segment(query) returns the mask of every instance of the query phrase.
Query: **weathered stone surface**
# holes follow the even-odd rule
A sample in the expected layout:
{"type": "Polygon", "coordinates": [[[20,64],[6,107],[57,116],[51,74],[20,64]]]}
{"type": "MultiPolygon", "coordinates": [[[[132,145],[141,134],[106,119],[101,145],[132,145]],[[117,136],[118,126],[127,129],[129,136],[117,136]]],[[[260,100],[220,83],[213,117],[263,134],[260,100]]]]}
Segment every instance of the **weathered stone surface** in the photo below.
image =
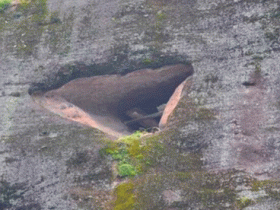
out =
{"type": "MultiPolygon", "coordinates": [[[[83,186],[100,190],[110,189],[111,180],[103,174],[110,174],[110,160],[99,161],[99,153],[101,133],[70,122],[45,110],[34,104],[27,92],[32,83],[41,84],[44,90],[49,90],[70,80],[86,74],[85,68],[107,63],[113,67],[111,73],[125,73],[146,66],[174,64],[173,60],[162,60],[162,56],[179,57],[191,62],[194,69],[191,88],[187,95],[184,89],[174,113],[169,115],[167,125],[166,139],[160,138],[158,142],[166,141],[170,147],[176,147],[175,154],[163,155],[160,164],[166,164],[159,169],[152,169],[151,175],[143,175],[143,183],[142,204],[149,203],[144,209],[162,209],[167,208],[188,209],[240,209],[247,205],[252,205],[246,209],[279,209],[279,187],[271,179],[279,179],[280,132],[279,127],[279,94],[280,90],[279,75],[280,45],[279,41],[280,7],[278,0],[244,0],[214,1],[196,0],[182,1],[134,0],[125,1],[115,0],[76,1],[32,0],[30,6],[0,13],[0,97],[0,164],[1,188],[12,190],[7,202],[0,201],[1,207],[13,209],[51,209],[76,209],[85,202],[84,209],[93,209],[98,207],[87,206],[92,200],[76,193],[83,186]],[[180,173],[186,168],[193,169],[171,155],[181,155],[185,157],[192,152],[199,153],[204,168],[212,172],[238,170],[244,170],[244,178],[236,177],[240,172],[230,172],[230,178],[221,177],[213,183],[208,176],[196,180],[197,174],[186,175],[183,182],[179,181],[175,175],[164,179],[165,175],[162,168],[180,173]],[[170,190],[176,184],[175,190],[181,190],[182,203],[177,206],[166,207],[164,202],[160,199],[164,190],[170,190]],[[264,190],[268,196],[250,200],[245,198],[251,193],[241,195],[227,194],[232,189],[239,191],[264,190]],[[268,182],[252,185],[245,179],[248,174],[261,179],[268,179],[268,182]],[[72,167],[72,156],[76,158],[80,166],[72,167]],[[196,188],[201,182],[205,188],[196,188]],[[157,173],[162,173],[160,181],[157,173]],[[75,196],[70,196],[70,188],[75,196]],[[224,180],[235,180],[230,183],[224,180]],[[227,184],[228,188],[221,188],[227,184]]],[[[102,74],[109,69],[96,70],[92,67],[90,75],[102,74]]]]}
{"type": "Polygon", "coordinates": [[[190,89],[191,85],[192,85],[191,80],[187,80],[183,82],[182,82],[175,90],[165,107],[163,113],[162,117],[161,118],[159,124],[159,128],[161,129],[165,129],[163,128],[167,125],[168,119],[168,118],[172,113],[176,107],[183,96],[183,94],[182,92],[185,87],[186,90],[186,88],[190,89]]]}

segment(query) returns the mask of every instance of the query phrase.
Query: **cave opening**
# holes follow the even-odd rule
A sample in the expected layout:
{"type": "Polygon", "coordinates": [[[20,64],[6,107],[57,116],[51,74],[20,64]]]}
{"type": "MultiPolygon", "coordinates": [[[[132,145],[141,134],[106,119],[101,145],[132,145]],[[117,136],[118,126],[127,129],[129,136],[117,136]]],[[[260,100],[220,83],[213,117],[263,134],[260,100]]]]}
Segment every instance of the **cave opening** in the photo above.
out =
{"type": "Polygon", "coordinates": [[[165,104],[171,112],[175,108],[174,101],[170,109],[169,103],[178,88],[187,78],[193,74],[193,69],[191,65],[178,64],[176,65],[167,66],[157,69],[149,69],[139,70],[123,75],[106,75],[83,78],[76,79],[69,82],[57,89],[46,92],[39,96],[33,95],[36,101],[49,110],[66,118],[101,130],[113,136],[117,137],[130,134],[135,130],[148,129],[152,129],[155,127],[159,127],[159,123],[164,116],[166,118],[166,111],[165,104]]]}

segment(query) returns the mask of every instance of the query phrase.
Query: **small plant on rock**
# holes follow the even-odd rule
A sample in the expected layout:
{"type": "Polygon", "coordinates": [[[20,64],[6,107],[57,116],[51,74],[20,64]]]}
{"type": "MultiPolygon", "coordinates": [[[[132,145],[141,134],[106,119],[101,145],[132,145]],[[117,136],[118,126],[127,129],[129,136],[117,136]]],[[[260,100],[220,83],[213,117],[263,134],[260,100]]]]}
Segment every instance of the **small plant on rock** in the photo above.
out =
{"type": "Polygon", "coordinates": [[[105,154],[110,155],[113,159],[117,161],[117,167],[118,175],[122,177],[131,177],[141,173],[142,171],[144,154],[148,149],[146,145],[143,145],[140,139],[146,133],[144,132],[136,131],[136,132],[130,135],[122,137],[115,142],[108,145],[105,149],[105,154]]]}

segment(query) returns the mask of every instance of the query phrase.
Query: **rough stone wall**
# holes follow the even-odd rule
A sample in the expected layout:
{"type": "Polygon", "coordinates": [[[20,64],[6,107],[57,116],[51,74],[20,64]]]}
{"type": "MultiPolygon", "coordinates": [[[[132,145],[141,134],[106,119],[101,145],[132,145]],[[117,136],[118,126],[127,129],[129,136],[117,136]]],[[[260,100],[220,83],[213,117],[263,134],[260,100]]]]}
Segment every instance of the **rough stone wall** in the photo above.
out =
{"type": "MultiPolygon", "coordinates": [[[[135,63],[151,63],[163,56],[180,56],[191,63],[194,69],[193,84],[189,93],[185,95],[174,114],[171,125],[175,124],[177,133],[172,142],[181,151],[202,151],[204,167],[213,171],[232,169],[244,170],[260,178],[279,178],[279,104],[280,40],[279,36],[280,14],[280,4],[278,0],[196,0],[178,1],[140,0],[136,1],[110,0],[81,1],[67,0],[33,0],[31,4],[14,10],[0,13],[0,140],[0,175],[9,188],[22,192],[24,198],[14,205],[14,209],[22,207],[29,209],[33,206],[38,209],[49,209],[53,207],[60,209],[75,209],[76,205],[70,197],[64,196],[71,186],[92,182],[96,188],[105,189],[109,188],[111,170],[106,161],[99,161],[98,150],[101,143],[95,143],[104,137],[101,133],[64,120],[50,113],[33,103],[28,93],[29,87],[34,83],[59,80],[57,72],[66,77],[72,74],[70,66],[90,66],[94,64],[110,63],[115,64],[113,69],[105,69],[109,72],[119,72],[130,71],[139,68],[135,63]],[[74,167],[66,164],[74,162],[74,167]],[[96,178],[87,179],[91,175],[96,178]]],[[[265,209],[276,207],[275,201],[265,204],[265,209]]],[[[10,200],[17,200],[21,194],[12,194],[10,200]]],[[[264,204],[256,204],[257,209],[264,204]]]]}

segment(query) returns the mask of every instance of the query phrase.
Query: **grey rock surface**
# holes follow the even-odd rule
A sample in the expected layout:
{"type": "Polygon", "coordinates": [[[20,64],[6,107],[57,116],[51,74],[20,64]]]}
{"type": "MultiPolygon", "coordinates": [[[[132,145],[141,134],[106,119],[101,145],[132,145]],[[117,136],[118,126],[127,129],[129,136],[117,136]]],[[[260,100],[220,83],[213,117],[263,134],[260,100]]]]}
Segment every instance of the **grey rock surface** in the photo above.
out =
{"type": "MultiPolygon", "coordinates": [[[[104,134],[96,130],[70,122],[43,109],[33,102],[28,92],[54,89],[77,77],[92,75],[118,73],[126,73],[145,66],[162,65],[182,61],[189,61],[194,68],[193,83],[191,89],[187,91],[170,120],[170,126],[176,125],[177,137],[170,143],[183,152],[195,151],[202,154],[203,167],[209,171],[216,172],[234,169],[243,171],[259,179],[279,179],[280,155],[279,132],[280,64],[280,2],[276,0],[197,0],[179,1],[139,0],[135,1],[111,0],[78,1],[70,0],[33,0],[26,7],[20,6],[14,10],[8,8],[0,13],[0,165],[1,188],[0,209],[78,209],[79,199],[75,199],[75,193],[79,187],[89,187],[106,192],[112,188],[110,161],[102,158],[99,151],[103,143],[104,134]],[[192,110],[198,110],[192,116],[192,110]]],[[[246,209],[271,209],[280,208],[277,199],[272,202],[264,201],[246,209]]],[[[109,194],[100,193],[99,197],[110,198],[109,194]]],[[[199,204],[191,209],[203,209],[199,204]]]]}

